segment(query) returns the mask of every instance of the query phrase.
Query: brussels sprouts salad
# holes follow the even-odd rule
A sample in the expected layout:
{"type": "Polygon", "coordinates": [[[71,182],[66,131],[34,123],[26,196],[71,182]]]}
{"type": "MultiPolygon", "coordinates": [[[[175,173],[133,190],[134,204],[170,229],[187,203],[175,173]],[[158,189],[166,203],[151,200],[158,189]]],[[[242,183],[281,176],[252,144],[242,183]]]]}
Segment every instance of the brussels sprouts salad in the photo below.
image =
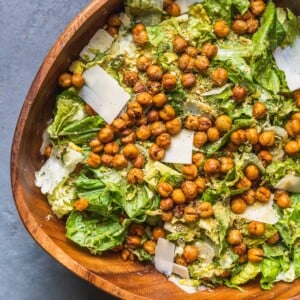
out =
{"type": "Polygon", "coordinates": [[[66,219],[66,237],[75,243],[99,255],[107,251],[118,252],[124,261],[131,260],[153,262],[157,269],[181,285],[193,287],[224,285],[237,288],[251,280],[257,278],[262,289],[270,289],[278,281],[292,282],[300,276],[300,92],[300,75],[294,62],[300,61],[299,21],[290,10],[275,7],[274,3],[257,0],[212,0],[194,1],[124,0],[125,11],[109,16],[106,26],[97,32],[70,67],[58,80],[61,90],[57,98],[54,114],[45,133],[41,152],[46,161],[36,175],[36,184],[46,196],[55,216],[66,219]]]}

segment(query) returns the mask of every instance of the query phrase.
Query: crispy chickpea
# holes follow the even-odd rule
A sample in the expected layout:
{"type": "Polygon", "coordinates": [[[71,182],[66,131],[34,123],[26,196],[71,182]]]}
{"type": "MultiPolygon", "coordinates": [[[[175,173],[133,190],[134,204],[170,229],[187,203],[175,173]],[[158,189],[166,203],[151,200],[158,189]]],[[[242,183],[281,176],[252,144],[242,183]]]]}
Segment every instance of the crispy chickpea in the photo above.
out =
{"type": "Polygon", "coordinates": [[[145,72],[147,69],[151,64],[152,63],[151,58],[150,58],[146,56],[143,55],[141,56],[137,59],[136,65],[137,69],[141,72],[145,72]]]}
{"type": "Polygon", "coordinates": [[[167,97],[165,93],[159,93],[153,96],[153,104],[156,108],[160,108],[164,106],[165,105],[167,101],[167,97]]]}
{"type": "Polygon", "coordinates": [[[228,75],[226,70],[223,68],[217,68],[212,71],[212,78],[214,85],[218,86],[222,86],[226,84],[228,79],[228,75]]]}
{"type": "Polygon", "coordinates": [[[215,142],[220,139],[220,134],[219,130],[215,127],[212,127],[208,129],[207,132],[208,141],[211,142],[215,142]]]}
{"type": "Polygon", "coordinates": [[[208,42],[209,43],[205,43],[201,48],[201,52],[203,56],[204,54],[207,58],[211,59],[213,58],[217,55],[218,49],[219,48],[215,45],[208,42]]]}
{"type": "Polygon", "coordinates": [[[291,115],[291,120],[299,120],[300,122],[300,112],[295,112],[297,113],[293,113],[292,117],[291,115]]]}
{"type": "Polygon", "coordinates": [[[139,153],[137,157],[136,158],[132,160],[132,163],[135,168],[141,168],[143,167],[145,163],[145,159],[143,154],[139,153]]]}
{"type": "Polygon", "coordinates": [[[207,134],[205,132],[199,131],[200,132],[196,132],[194,135],[193,141],[193,145],[198,148],[202,147],[203,146],[204,146],[207,141],[208,137],[207,139],[207,134]]]}
{"type": "Polygon", "coordinates": [[[245,176],[241,178],[236,184],[237,185],[235,185],[237,189],[238,189],[250,188],[252,186],[252,182],[245,176]]]}
{"type": "Polygon", "coordinates": [[[155,121],[157,122],[153,122],[150,126],[150,130],[152,135],[156,137],[157,136],[161,134],[166,132],[167,130],[167,129],[164,123],[160,121],[155,121]]]}
{"type": "Polygon", "coordinates": [[[122,154],[118,154],[113,157],[113,159],[112,164],[113,168],[120,170],[126,168],[128,163],[128,162],[124,155],[122,154]]]}
{"type": "Polygon", "coordinates": [[[247,206],[246,202],[241,198],[239,197],[234,197],[231,201],[230,203],[231,207],[231,211],[236,214],[241,214],[246,210],[247,206]]]}
{"type": "Polygon", "coordinates": [[[248,28],[246,21],[240,20],[235,20],[232,24],[232,29],[236,34],[241,35],[245,34],[247,30],[247,26],[248,28]]]}
{"type": "Polygon", "coordinates": [[[121,142],[124,144],[134,143],[136,139],[136,133],[133,131],[131,131],[128,135],[121,137],[121,142]]]}
{"type": "Polygon", "coordinates": [[[175,135],[179,133],[181,131],[182,127],[182,123],[180,118],[175,118],[175,119],[168,121],[167,121],[165,125],[167,130],[171,135],[175,135]]]}
{"type": "Polygon", "coordinates": [[[276,244],[279,240],[280,238],[279,234],[277,231],[274,235],[267,239],[267,242],[272,245],[276,244]]]}
{"type": "Polygon", "coordinates": [[[264,166],[266,166],[272,162],[273,158],[270,152],[265,150],[259,152],[258,157],[262,162],[264,166]]]}
{"type": "Polygon", "coordinates": [[[107,28],[107,32],[113,37],[117,36],[119,32],[119,28],[114,26],[110,26],[110,24],[107,28]]]}
{"type": "Polygon", "coordinates": [[[83,86],[85,82],[85,81],[82,75],[80,74],[75,73],[75,74],[72,75],[72,83],[75,87],[79,88],[83,86]]]}
{"type": "Polygon", "coordinates": [[[189,129],[190,130],[197,131],[199,128],[199,118],[198,116],[188,115],[184,122],[185,128],[189,129]]]}
{"type": "Polygon", "coordinates": [[[190,56],[195,58],[196,56],[197,58],[198,52],[198,51],[196,47],[191,46],[187,46],[185,50],[185,53],[190,56]]]}
{"type": "Polygon", "coordinates": [[[135,101],[131,101],[133,102],[129,102],[127,108],[127,113],[129,117],[129,118],[136,119],[140,118],[142,115],[143,110],[141,105],[137,102],[135,101]]]}
{"type": "Polygon", "coordinates": [[[253,248],[249,249],[247,253],[248,255],[248,260],[253,263],[261,262],[263,259],[263,257],[264,253],[262,249],[258,248],[253,248]]]}
{"type": "Polygon", "coordinates": [[[260,176],[260,172],[257,166],[255,165],[249,164],[251,165],[249,165],[244,169],[244,173],[247,178],[252,181],[257,180],[260,176]]]}
{"type": "Polygon", "coordinates": [[[173,48],[174,52],[179,53],[180,53],[184,52],[186,48],[188,45],[187,41],[182,37],[178,35],[177,34],[173,40],[173,48]]]}
{"type": "Polygon", "coordinates": [[[113,157],[112,155],[105,154],[104,153],[101,157],[102,166],[103,165],[107,167],[112,167],[113,157]]]}
{"type": "Polygon", "coordinates": [[[147,117],[147,121],[148,123],[152,123],[156,121],[159,121],[159,113],[156,109],[152,109],[150,110],[149,110],[146,117],[147,117]]]}
{"type": "Polygon", "coordinates": [[[95,168],[99,167],[101,163],[101,157],[99,155],[92,152],[91,153],[90,151],[89,156],[87,160],[87,163],[90,167],[95,168]]]}
{"type": "Polygon", "coordinates": [[[129,233],[132,235],[143,236],[145,231],[144,226],[142,224],[136,223],[132,223],[130,226],[129,233]]]}
{"type": "Polygon", "coordinates": [[[250,205],[254,204],[255,200],[255,191],[252,189],[248,189],[250,190],[246,191],[242,194],[242,199],[247,203],[245,204],[250,205]]]}
{"type": "MultiPolygon", "coordinates": [[[[53,149],[51,148],[53,148],[52,145],[48,145],[45,149],[44,152],[44,154],[46,157],[50,157],[53,149]]],[[[94,151],[92,147],[92,151],[96,153],[98,152],[96,151],[94,151]]],[[[96,139],[97,141],[99,140],[97,139],[96,139]]],[[[102,149],[99,151],[100,152],[102,149]]]]}
{"type": "Polygon", "coordinates": [[[130,235],[128,236],[127,236],[126,240],[126,244],[127,244],[129,248],[135,249],[140,246],[141,241],[141,237],[134,235],[130,235]]]}
{"type": "Polygon", "coordinates": [[[175,1],[173,0],[163,0],[163,8],[165,9],[175,1]]]}
{"type": "Polygon", "coordinates": [[[165,149],[169,148],[169,147],[171,144],[171,135],[168,133],[163,133],[158,136],[157,136],[156,140],[156,144],[160,147],[165,149]]]}
{"type": "Polygon", "coordinates": [[[169,121],[175,118],[176,117],[176,113],[174,109],[171,105],[167,104],[165,104],[161,109],[160,111],[159,109],[159,115],[161,119],[165,121],[169,121]]]}
{"type": "Polygon", "coordinates": [[[84,107],[86,111],[86,112],[89,116],[93,116],[96,115],[96,112],[91,108],[92,107],[87,104],[85,104],[84,107]]]}
{"type": "Polygon", "coordinates": [[[69,73],[64,73],[59,76],[58,81],[59,86],[63,88],[67,88],[71,87],[72,83],[72,75],[69,73]]]}
{"type": "Polygon", "coordinates": [[[232,120],[229,116],[225,115],[220,115],[215,121],[215,125],[218,130],[223,133],[229,131],[231,128],[232,124],[232,120]]]}
{"type": "Polygon", "coordinates": [[[231,245],[238,245],[242,243],[242,237],[243,239],[241,232],[239,230],[235,229],[231,229],[227,234],[227,242],[231,245]]]}
{"type": "Polygon", "coordinates": [[[87,199],[85,198],[81,198],[77,200],[76,200],[73,205],[73,206],[75,209],[75,210],[79,211],[83,211],[88,207],[89,203],[87,199]]]}
{"type": "Polygon", "coordinates": [[[265,224],[261,222],[255,221],[251,221],[248,225],[248,231],[251,235],[258,236],[262,236],[265,232],[265,224]]]}
{"type": "Polygon", "coordinates": [[[234,144],[239,146],[240,145],[244,143],[245,143],[246,139],[246,136],[245,131],[246,130],[241,129],[234,131],[230,136],[230,141],[234,144]]]}
{"type": "Polygon", "coordinates": [[[160,81],[158,81],[148,80],[146,83],[147,89],[148,87],[148,91],[151,95],[155,95],[161,92],[162,88],[162,85],[160,81]]]}
{"type": "Polygon", "coordinates": [[[91,148],[94,153],[98,153],[102,151],[104,147],[102,143],[96,138],[92,140],[91,140],[89,144],[91,148]]]}
{"type": "Polygon", "coordinates": [[[145,125],[143,125],[141,126],[136,129],[136,136],[138,140],[144,141],[148,140],[151,135],[151,131],[149,126],[145,125]]]}
{"type": "Polygon", "coordinates": [[[291,200],[287,192],[283,191],[276,191],[274,197],[274,199],[278,206],[283,209],[287,208],[291,206],[291,200]]]}
{"type": "Polygon", "coordinates": [[[148,36],[147,32],[144,25],[140,23],[138,24],[136,24],[134,28],[132,30],[133,35],[133,39],[136,45],[141,47],[145,46],[148,42],[149,39],[148,36]]]}
{"type": "Polygon", "coordinates": [[[160,201],[160,207],[163,211],[167,211],[171,210],[174,206],[174,202],[172,198],[170,197],[166,198],[165,198],[160,201]]]}
{"type": "Polygon", "coordinates": [[[206,187],[206,183],[205,179],[201,177],[197,177],[195,181],[199,193],[203,193],[205,191],[206,187]]]}
{"type": "Polygon", "coordinates": [[[125,261],[127,261],[129,257],[131,252],[126,248],[123,248],[121,252],[121,258],[125,261]]]}
{"type": "Polygon", "coordinates": [[[139,93],[136,97],[136,100],[139,104],[143,106],[147,106],[152,104],[152,100],[153,98],[151,94],[147,92],[141,92],[143,93],[139,93]]]}
{"type": "Polygon", "coordinates": [[[151,240],[147,240],[143,245],[143,249],[150,254],[153,255],[155,254],[156,244],[155,242],[151,240]]]}
{"type": "Polygon", "coordinates": [[[249,19],[253,18],[253,14],[248,10],[249,11],[246,11],[243,15],[237,14],[235,18],[236,19],[238,19],[246,21],[249,19]]]}
{"type": "Polygon", "coordinates": [[[137,94],[139,93],[146,92],[147,89],[145,85],[142,81],[137,81],[139,82],[136,82],[133,88],[133,92],[137,94]]]}
{"type": "Polygon", "coordinates": [[[183,193],[182,189],[177,189],[179,188],[175,189],[174,189],[172,193],[172,198],[175,204],[184,204],[186,202],[186,198],[184,193],[183,193]]]}
{"type": "Polygon", "coordinates": [[[204,172],[209,175],[211,175],[219,173],[221,169],[221,165],[219,161],[217,159],[211,158],[207,160],[204,165],[204,172]]]}
{"type": "Polygon", "coordinates": [[[197,70],[201,73],[202,73],[209,69],[210,63],[209,59],[204,55],[200,55],[202,56],[198,56],[195,61],[195,66],[197,70]]]}
{"type": "Polygon", "coordinates": [[[245,243],[241,243],[241,244],[233,246],[232,249],[234,253],[240,256],[246,253],[247,249],[247,245],[245,243]]]}
{"type": "Polygon", "coordinates": [[[228,173],[229,171],[233,169],[234,165],[234,160],[230,157],[221,157],[220,160],[221,164],[221,168],[220,171],[224,174],[228,173]]]}
{"type": "Polygon", "coordinates": [[[131,168],[128,173],[127,176],[127,181],[131,184],[141,184],[144,180],[144,175],[142,170],[138,168],[131,168]]]}
{"type": "Polygon", "coordinates": [[[252,112],[252,116],[257,119],[261,119],[265,117],[267,113],[267,108],[265,104],[261,102],[256,102],[253,106],[252,112]]]}
{"type": "Polygon", "coordinates": [[[105,144],[104,149],[104,151],[106,154],[113,155],[117,154],[119,151],[119,144],[116,142],[112,142],[105,144]]]}
{"type": "Polygon", "coordinates": [[[150,65],[147,69],[146,71],[147,75],[148,76],[150,80],[156,81],[160,81],[162,79],[163,75],[163,71],[161,67],[157,65],[150,65]]]}
{"type": "Polygon", "coordinates": [[[255,0],[250,2],[250,9],[252,13],[254,16],[258,16],[262,14],[265,9],[266,5],[265,5],[264,1],[260,0],[255,0]]]}
{"type": "Polygon", "coordinates": [[[184,165],[182,168],[182,173],[184,177],[188,180],[194,180],[198,175],[198,170],[197,166],[193,164],[188,164],[190,165],[184,165]]]}
{"type": "Polygon", "coordinates": [[[117,13],[110,15],[110,17],[108,19],[107,23],[108,25],[117,27],[121,26],[122,23],[120,19],[119,14],[115,14],[117,13]]]}
{"type": "Polygon", "coordinates": [[[150,158],[156,161],[162,160],[165,155],[165,149],[164,149],[160,147],[156,144],[152,144],[149,149],[149,154],[150,158]]]}
{"type": "Polygon", "coordinates": [[[135,120],[136,126],[148,125],[147,124],[147,119],[146,115],[143,114],[141,117],[135,120]]]}
{"type": "Polygon", "coordinates": [[[219,20],[221,21],[217,21],[214,25],[214,32],[218,38],[223,38],[227,37],[230,31],[230,27],[228,25],[224,20],[219,20]]]}
{"type": "Polygon", "coordinates": [[[137,73],[133,71],[125,71],[123,74],[123,80],[124,84],[128,86],[128,87],[132,87],[139,81],[139,77],[137,73]]]}
{"type": "Polygon", "coordinates": [[[187,73],[193,72],[195,67],[195,59],[192,57],[184,53],[184,54],[181,55],[178,60],[178,66],[181,71],[187,73]]]}
{"type": "Polygon", "coordinates": [[[245,254],[244,254],[240,256],[239,257],[238,262],[241,264],[246,263],[248,261],[248,257],[247,253],[245,254]]]}
{"type": "Polygon", "coordinates": [[[189,207],[189,206],[184,208],[184,216],[185,222],[190,223],[192,223],[196,221],[198,217],[197,210],[193,207],[189,207]]]}
{"type": "Polygon", "coordinates": [[[204,154],[199,152],[200,153],[196,153],[192,155],[192,163],[198,167],[199,167],[203,164],[205,157],[205,155],[204,154]]]}
{"type": "Polygon", "coordinates": [[[247,128],[245,132],[246,138],[246,139],[251,145],[255,145],[257,144],[259,140],[259,136],[258,132],[256,128],[248,128],[248,130],[247,128]]]}
{"type": "Polygon", "coordinates": [[[195,246],[191,245],[187,245],[184,247],[183,256],[188,263],[194,262],[198,257],[200,253],[199,248],[195,246]]]}
{"type": "Polygon", "coordinates": [[[232,97],[234,101],[239,103],[245,100],[245,99],[247,95],[247,89],[245,87],[237,85],[236,84],[232,90],[232,97]]]}
{"type": "Polygon", "coordinates": [[[171,73],[167,73],[163,75],[162,80],[162,85],[165,90],[171,90],[175,88],[177,84],[177,79],[175,75],[171,73]]]}
{"type": "Polygon", "coordinates": [[[180,256],[176,256],[175,259],[176,264],[182,265],[183,266],[187,266],[187,262],[184,257],[180,256]]]}
{"type": "Polygon", "coordinates": [[[238,150],[239,146],[235,144],[230,141],[229,141],[226,146],[226,148],[225,148],[227,152],[236,152],[238,150]]]}
{"type": "Polygon", "coordinates": [[[179,5],[176,3],[172,2],[166,9],[166,11],[170,16],[174,17],[178,17],[181,13],[181,11],[179,5]]]}
{"type": "Polygon", "coordinates": [[[212,205],[210,202],[200,202],[198,206],[198,212],[200,217],[203,218],[207,218],[212,217],[214,213],[212,205]]]}
{"type": "Polygon", "coordinates": [[[166,211],[162,213],[161,216],[161,220],[164,222],[170,222],[172,220],[173,216],[173,215],[172,211],[166,211]]]}
{"type": "Polygon", "coordinates": [[[152,238],[155,242],[156,241],[160,238],[164,238],[166,235],[166,234],[165,230],[161,227],[157,227],[159,226],[155,227],[154,226],[152,233],[152,238]]]}
{"type": "Polygon", "coordinates": [[[188,181],[184,181],[181,185],[181,188],[183,192],[184,193],[187,200],[191,200],[195,198],[197,198],[196,197],[198,193],[198,188],[196,183],[192,181],[186,180],[188,181]]]}
{"type": "Polygon", "coordinates": [[[288,121],[285,126],[285,130],[287,131],[289,136],[294,137],[300,134],[300,121],[296,119],[295,119],[288,121]]]}
{"type": "Polygon", "coordinates": [[[125,121],[126,127],[132,127],[134,124],[134,120],[130,117],[129,116],[127,113],[123,113],[121,116],[121,119],[125,121]]]}
{"type": "Polygon", "coordinates": [[[262,146],[269,147],[273,146],[275,141],[275,135],[273,131],[264,131],[266,132],[262,132],[259,136],[259,142],[262,146]]]}
{"type": "Polygon", "coordinates": [[[181,81],[184,88],[190,88],[194,87],[194,86],[196,83],[196,76],[192,73],[186,73],[188,74],[183,74],[181,77],[181,81]]]}
{"type": "Polygon", "coordinates": [[[115,128],[115,131],[119,132],[122,131],[126,129],[126,122],[121,118],[117,118],[112,122],[112,126],[114,130],[115,128]]]}
{"type": "Polygon", "coordinates": [[[251,18],[246,21],[247,25],[247,33],[251,34],[257,31],[257,30],[259,26],[259,21],[256,19],[251,18]]]}
{"type": "Polygon", "coordinates": [[[122,152],[125,157],[126,158],[132,160],[130,159],[135,159],[138,155],[140,152],[138,148],[134,144],[130,143],[126,145],[125,145],[122,152]]]}
{"type": "Polygon", "coordinates": [[[212,121],[207,117],[202,116],[200,117],[199,118],[199,125],[198,130],[202,131],[206,131],[210,128],[212,127],[212,121]]]}
{"type": "Polygon", "coordinates": [[[269,201],[271,197],[271,193],[270,190],[264,187],[259,187],[256,191],[255,193],[255,197],[257,201],[265,203],[269,201]]]}
{"type": "Polygon", "coordinates": [[[296,142],[298,141],[290,141],[286,143],[284,147],[285,153],[288,155],[295,155],[300,152],[300,147],[298,143],[296,142]]]}
{"type": "Polygon", "coordinates": [[[295,101],[295,103],[298,108],[300,107],[300,89],[297,90],[293,92],[293,97],[295,101]]]}

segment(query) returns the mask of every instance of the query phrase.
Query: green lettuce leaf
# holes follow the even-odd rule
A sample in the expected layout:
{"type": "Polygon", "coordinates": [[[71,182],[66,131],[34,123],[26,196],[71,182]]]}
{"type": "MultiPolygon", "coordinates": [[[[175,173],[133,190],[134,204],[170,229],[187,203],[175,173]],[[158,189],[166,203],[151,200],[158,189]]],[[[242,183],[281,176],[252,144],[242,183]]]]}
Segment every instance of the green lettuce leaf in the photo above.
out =
{"type": "Polygon", "coordinates": [[[278,274],[280,273],[281,269],[280,261],[277,259],[271,258],[273,259],[266,258],[262,260],[261,267],[262,277],[260,281],[260,287],[261,285],[262,289],[267,290],[271,289],[273,286],[274,281],[275,281],[278,274]]]}
{"type": "Polygon", "coordinates": [[[240,285],[244,284],[252,279],[255,279],[258,274],[260,273],[261,269],[261,265],[258,263],[254,263],[248,262],[248,263],[244,265],[241,271],[236,275],[231,278],[231,283],[235,285],[240,285]]]}

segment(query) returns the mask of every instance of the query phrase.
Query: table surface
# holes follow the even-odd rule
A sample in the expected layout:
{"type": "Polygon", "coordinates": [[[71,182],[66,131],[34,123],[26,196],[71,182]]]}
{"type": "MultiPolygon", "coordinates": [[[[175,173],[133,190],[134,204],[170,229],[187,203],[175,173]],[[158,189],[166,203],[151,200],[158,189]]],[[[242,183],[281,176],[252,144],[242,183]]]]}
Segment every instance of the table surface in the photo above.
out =
{"type": "Polygon", "coordinates": [[[13,300],[33,300],[37,299],[50,300],[72,299],[85,300],[101,299],[108,300],[115,299],[77,277],[54,260],[35,243],[25,229],[18,216],[11,193],[9,172],[10,149],[14,130],[21,107],[31,83],[39,67],[50,48],[60,34],[76,14],[88,4],[89,0],[73,0],[63,1],[55,0],[47,1],[35,0],[31,1],[17,0],[4,1],[0,0],[0,108],[0,151],[1,155],[0,168],[1,205],[0,216],[0,275],[1,279],[0,299],[13,300]]]}

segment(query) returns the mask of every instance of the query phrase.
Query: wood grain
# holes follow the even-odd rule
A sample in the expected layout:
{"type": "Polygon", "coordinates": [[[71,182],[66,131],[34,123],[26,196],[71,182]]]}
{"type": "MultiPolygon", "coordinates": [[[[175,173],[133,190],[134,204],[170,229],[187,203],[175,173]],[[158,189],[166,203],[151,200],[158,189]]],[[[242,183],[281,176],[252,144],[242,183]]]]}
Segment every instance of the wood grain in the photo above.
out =
{"type": "Polygon", "coordinates": [[[59,75],[68,68],[69,64],[77,57],[79,52],[97,30],[104,25],[108,14],[122,9],[122,1],[95,0],[74,19],[57,41],[47,56],[34,80],[26,98],[17,123],[11,153],[11,183],[17,209],[22,220],[29,233],[43,249],[63,265],[76,274],[99,288],[120,298],[127,299],[173,299],[232,299],[300,299],[300,279],[292,284],[279,283],[270,291],[262,292],[255,281],[245,286],[245,293],[223,287],[219,287],[212,291],[205,291],[194,294],[187,294],[171,283],[162,275],[155,271],[153,265],[122,261],[117,254],[106,254],[102,256],[93,256],[86,251],[76,246],[65,238],[64,223],[53,216],[46,199],[34,185],[34,174],[42,164],[42,159],[39,153],[39,149],[42,141],[42,133],[46,127],[46,123],[50,118],[54,107],[55,95],[58,91],[56,82],[59,75]]]}

